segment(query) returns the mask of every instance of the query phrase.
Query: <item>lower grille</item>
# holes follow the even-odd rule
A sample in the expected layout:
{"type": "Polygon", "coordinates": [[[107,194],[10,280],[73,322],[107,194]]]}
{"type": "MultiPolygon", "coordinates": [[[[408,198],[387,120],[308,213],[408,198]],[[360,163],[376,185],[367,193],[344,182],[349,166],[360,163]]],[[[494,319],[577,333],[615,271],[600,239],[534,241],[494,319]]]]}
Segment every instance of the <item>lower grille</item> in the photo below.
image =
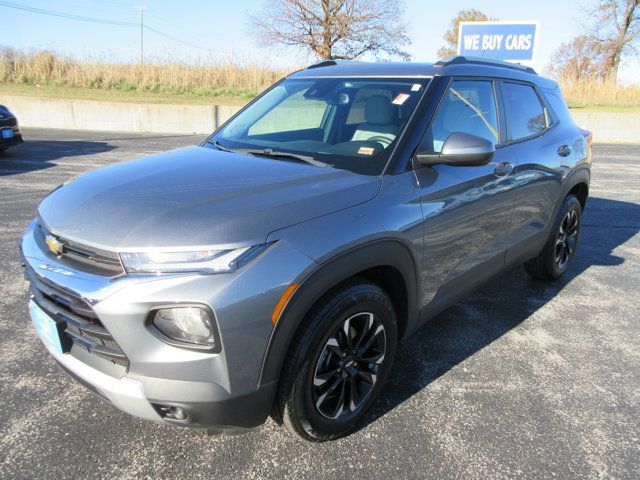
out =
{"type": "Polygon", "coordinates": [[[39,278],[33,272],[28,272],[33,299],[48,315],[57,320],[65,323],[64,335],[72,342],[73,347],[81,348],[94,355],[126,368],[129,366],[129,361],[111,335],[104,327],[89,304],[88,304],[78,296],[39,278]]]}

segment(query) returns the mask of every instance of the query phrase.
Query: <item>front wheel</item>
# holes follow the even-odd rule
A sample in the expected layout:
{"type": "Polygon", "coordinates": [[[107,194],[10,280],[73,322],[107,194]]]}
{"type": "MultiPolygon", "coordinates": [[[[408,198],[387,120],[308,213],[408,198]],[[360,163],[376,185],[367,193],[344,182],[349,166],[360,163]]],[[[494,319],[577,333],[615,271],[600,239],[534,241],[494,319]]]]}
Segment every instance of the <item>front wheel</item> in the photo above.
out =
{"type": "Polygon", "coordinates": [[[579,241],[582,211],[581,204],[575,196],[569,195],[564,201],[560,209],[550,236],[545,246],[538,256],[524,264],[524,268],[532,277],[542,280],[553,280],[562,276],[567,270],[574,256],[579,241]]]}
{"type": "Polygon", "coordinates": [[[282,376],[277,408],[286,428],[297,436],[309,441],[326,441],[346,435],[357,426],[380,393],[383,384],[389,374],[397,342],[397,328],[394,308],[387,294],[376,285],[363,280],[346,283],[329,292],[309,313],[286,361],[282,376]]]}

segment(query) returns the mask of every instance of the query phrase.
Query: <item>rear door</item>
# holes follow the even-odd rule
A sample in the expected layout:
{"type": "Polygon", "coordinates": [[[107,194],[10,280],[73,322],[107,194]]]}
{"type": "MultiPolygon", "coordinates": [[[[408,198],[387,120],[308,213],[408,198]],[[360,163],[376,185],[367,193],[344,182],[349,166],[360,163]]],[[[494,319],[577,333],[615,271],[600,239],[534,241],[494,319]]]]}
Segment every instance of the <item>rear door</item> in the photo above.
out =
{"type": "Polygon", "coordinates": [[[419,185],[424,218],[424,252],[422,266],[423,304],[430,302],[442,285],[468,275],[464,281],[453,288],[442,289],[445,294],[455,294],[458,288],[471,288],[503,267],[506,242],[511,226],[515,194],[515,182],[514,178],[515,160],[512,149],[504,145],[504,122],[498,100],[497,82],[487,79],[470,79],[458,78],[451,81],[422,141],[421,150],[440,151],[446,138],[453,133],[460,132],[475,135],[491,141],[496,145],[496,153],[489,164],[481,166],[458,166],[438,165],[416,169],[415,174],[419,185]]]}
{"type": "Polygon", "coordinates": [[[505,112],[507,141],[514,152],[516,163],[515,180],[517,184],[517,191],[513,219],[514,229],[512,239],[513,245],[507,257],[508,262],[522,256],[529,256],[540,250],[546,239],[545,228],[552,220],[552,216],[560,191],[562,179],[570,170],[568,163],[571,152],[572,139],[566,139],[562,129],[557,128],[551,114],[535,86],[528,83],[504,80],[500,85],[505,112]]]}

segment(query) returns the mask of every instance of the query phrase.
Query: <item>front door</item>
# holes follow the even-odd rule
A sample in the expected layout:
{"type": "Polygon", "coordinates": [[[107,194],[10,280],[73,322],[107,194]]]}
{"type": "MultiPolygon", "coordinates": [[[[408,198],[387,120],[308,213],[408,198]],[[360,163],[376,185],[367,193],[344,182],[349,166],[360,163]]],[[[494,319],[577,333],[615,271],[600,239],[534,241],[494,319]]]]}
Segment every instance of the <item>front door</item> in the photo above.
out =
{"type": "Polygon", "coordinates": [[[420,190],[424,222],[424,248],[422,264],[423,305],[433,300],[442,285],[457,279],[456,288],[447,288],[448,293],[455,294],[458,288],[472,287],[503,267],[507,239],[512,223],[515,195],[514,171],[516,162],[511,146],[501,146],[503,127],[494,82],[490,80],[472,80],[454,79],[450,83],[442,101],[429,126],[422,141],[421,150],[440,152],[445,139],[453,133],[462,132],[485,138],[496,143],[496,153],[489,164],[481,166],[458,166],[438,165],[416,169],[415,173],[420,190]],[[469,275],[464,280],[461,275],[469,275]]]}

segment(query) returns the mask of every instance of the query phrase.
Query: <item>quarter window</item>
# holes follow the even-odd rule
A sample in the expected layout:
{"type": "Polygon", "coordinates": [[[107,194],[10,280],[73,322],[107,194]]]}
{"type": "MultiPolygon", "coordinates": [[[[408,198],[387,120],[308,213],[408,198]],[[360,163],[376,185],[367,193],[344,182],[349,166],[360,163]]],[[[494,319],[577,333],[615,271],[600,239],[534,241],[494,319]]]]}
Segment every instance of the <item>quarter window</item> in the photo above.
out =
{"type": "Polygon", "coordinates": [[[533,87],[528,85],[506,82],[503,85],[503,97],[506,108],[508,130],[512,140],[517,140],[535,135],[544,130],[547,126],[544,109],[533,87]]]}
{"type": "Polygon", "coordinates": [[[489,140],[495,144],[499,143],[499,135],[496,104],[492,81],[465,81],[459,80],[451,83],[440,106],[426,134],[425,140],[427,149],[432,142],[433,152],[437,153],[441,152],[443,143],[451,134],[460,132],[474,135],[489,140]]]}

